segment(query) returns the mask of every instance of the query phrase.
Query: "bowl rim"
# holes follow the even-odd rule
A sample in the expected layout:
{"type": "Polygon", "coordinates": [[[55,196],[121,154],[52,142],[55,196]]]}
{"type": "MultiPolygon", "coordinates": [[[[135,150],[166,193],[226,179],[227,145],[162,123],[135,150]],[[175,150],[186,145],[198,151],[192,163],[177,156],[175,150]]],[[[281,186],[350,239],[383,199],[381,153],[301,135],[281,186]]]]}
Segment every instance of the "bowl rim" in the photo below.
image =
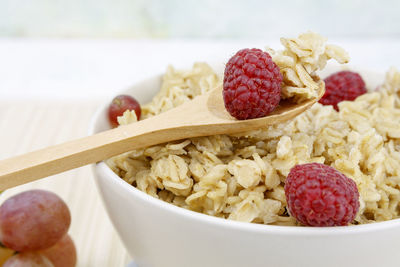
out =
{"type": "MultiPolygon", "coordinates": [[[[366,232],[370,232],[386,230],[400,226],[400,218],[385,221],[366,224],[345,226],[319,227],[297,226],[286,226],[262,224],[236,221],[217,217],[179,207],[172,204],[156,198],[141,191],[128,183],[122,179],[109,168],[104,161],[92,164],[96,185],[99,178],[98,173],[101,173],[123,190],[134,198],[138,198],[142,201],[146,202],[152,206],[166,210],[172,214],[185,217],[189,219],[198,221],[198,222],[234,230],[249,232],[299,236],[327,236],[349,234],[357,234],[366,232]]],[[[108,102],[102,104],[93,115],[89,125],[88,133],[91,135],[96,133],[95,129],[97,121],[101,120],[101,115],[108,106],[108,102]]],[[[140,84],[156,79],[160,79],[160,73],[142,80],[118,92],[125,93],[131,88],[136,87],[140,84]]],[[[373,70],[366,70],[369,72],[378,73],[373,70]]]]}

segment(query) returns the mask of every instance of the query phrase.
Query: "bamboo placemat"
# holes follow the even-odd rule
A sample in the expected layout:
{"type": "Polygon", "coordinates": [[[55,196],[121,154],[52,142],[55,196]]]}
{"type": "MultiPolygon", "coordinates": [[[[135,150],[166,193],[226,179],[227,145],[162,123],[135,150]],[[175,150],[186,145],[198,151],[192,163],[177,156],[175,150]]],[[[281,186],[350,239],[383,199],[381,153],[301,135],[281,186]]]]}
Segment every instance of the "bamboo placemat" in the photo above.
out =
{"type": "MultiPolygon", "coordinates": [[[[0,196],[1,203],[10,196],[22,191],[34,188],[53,191],[63,198],[68,205],[72,216],[72,223],[69,232],[75,243],[78,253],[78,267],[124,267],[129,263],[130,258],[115,231],[108,217],[96,188],[90,166],[86,166],[14,188],[6,191],[0,196]]],[[[33,101],[0,100],[0,159],[2,159],[73,139],[85,136],[92,116],[102,101],[87,102],[83,101],[78,102],[74,101],[50,100],[43,101],[37,100],[33,101]]]]}

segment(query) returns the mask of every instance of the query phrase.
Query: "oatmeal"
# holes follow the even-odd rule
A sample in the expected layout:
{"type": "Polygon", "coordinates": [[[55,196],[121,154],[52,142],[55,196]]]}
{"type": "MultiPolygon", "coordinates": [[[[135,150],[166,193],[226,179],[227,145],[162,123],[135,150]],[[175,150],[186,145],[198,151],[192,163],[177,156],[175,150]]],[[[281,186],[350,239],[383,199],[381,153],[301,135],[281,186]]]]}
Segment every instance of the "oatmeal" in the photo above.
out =
{"type": "MultiPolygon", "coordinates": [[[[158,145],[125,153],[107,160],[107,164],[120,177],[140,190],[155,197],[183,208],[223,218],[247,222],[282,225],[297,225],[296,220],[288,214],[284,190],[285,180],[291,168],[298,164],[314,162],[322,163],[333,167],[355,181],[360,194],[360,209],[353,223],[358,224],[394,219],[399,217],[400,185],[400,72],[391,68],[378,91],[370,91],[354,100],[339,103],[339,111],[334,110],[332,106],[324,106],[318,103],[302,114],[287,122],[254,131],[232,135],[221,135],[193,138],[158,145]]],[[[285,50],[278,52],[269,50],[274,60],[279,66],[284,77],[282,96],[300,101],[314,96],[316,91],[313,84],[318,70],[323,68],[330,57],[342,63],[349,61],[346,52],[337,46],[327,45],[321,36],[308,32],[295,39],[282,39],[285,50]]],[[[190,100],[220,85],[221,78],[205,63],[196,63],[191,70],[179,71],[169,66],[164,77],[161,89],[151,102],[142,108],[142,119],[156,115],[190,100]]],[[[121,125],[137,121],[134,112],[127,111],[118,120],[121,125]]]]}

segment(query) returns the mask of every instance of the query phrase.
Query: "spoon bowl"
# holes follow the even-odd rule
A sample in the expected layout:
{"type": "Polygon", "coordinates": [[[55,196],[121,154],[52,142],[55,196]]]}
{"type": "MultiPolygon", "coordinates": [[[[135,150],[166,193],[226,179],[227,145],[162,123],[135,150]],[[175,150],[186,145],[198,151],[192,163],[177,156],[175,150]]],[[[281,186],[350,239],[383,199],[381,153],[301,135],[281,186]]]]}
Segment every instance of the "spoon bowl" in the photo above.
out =
{"type": "Polygon", "coordinates": [[[271,113],[264,117],[246,120],[238,120],[234,118],[229,114],[224,106],[221,89],[220,87],[211,91],[208,96],[208,104],[207,102],[208,109],[212,116],[213,116],[222,120],[218,123],[230,125],[229,132],[223,132],[226,133],[233,133],[245,130],[252,130],[283,122],[291,119],[303,112],[319,100],[325,92],[325,86],[324,81],[318,80],[318,90],[316,98],[312,98],[300,103],[296,103],[291,99],[282,99],[277,107],[271,113]]]}

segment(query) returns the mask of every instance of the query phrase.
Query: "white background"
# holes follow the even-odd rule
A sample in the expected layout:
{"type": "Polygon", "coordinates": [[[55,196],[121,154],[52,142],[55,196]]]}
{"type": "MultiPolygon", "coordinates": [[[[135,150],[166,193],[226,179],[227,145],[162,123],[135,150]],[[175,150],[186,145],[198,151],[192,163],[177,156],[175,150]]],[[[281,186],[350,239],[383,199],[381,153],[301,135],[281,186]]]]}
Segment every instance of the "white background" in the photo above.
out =
{"type": "MultiPolygon", "coordinates": [[[[30,98],[49,99],[53,98],[62,99],[80,99],[84,100],[112,98],[117,92],[147,77],[163,72],[169,63],[179,67],[189,67],[194,61],[223,62],[237,50],[243,47],[263,47],[268,44],[279,49],[278,40],[250,41],[210,41],[188,40],[77,40],[59,40],[41,39],[37,40],[23,39],[0,39],[0,98],[30,98]]],[[[330,42],[338,44],[345,48],[351,56],[350,64],[384,72],[391,66],[395,66],[400,69],[400,40],[390,39],[342,39],[332,39],[330,42]]]]}

